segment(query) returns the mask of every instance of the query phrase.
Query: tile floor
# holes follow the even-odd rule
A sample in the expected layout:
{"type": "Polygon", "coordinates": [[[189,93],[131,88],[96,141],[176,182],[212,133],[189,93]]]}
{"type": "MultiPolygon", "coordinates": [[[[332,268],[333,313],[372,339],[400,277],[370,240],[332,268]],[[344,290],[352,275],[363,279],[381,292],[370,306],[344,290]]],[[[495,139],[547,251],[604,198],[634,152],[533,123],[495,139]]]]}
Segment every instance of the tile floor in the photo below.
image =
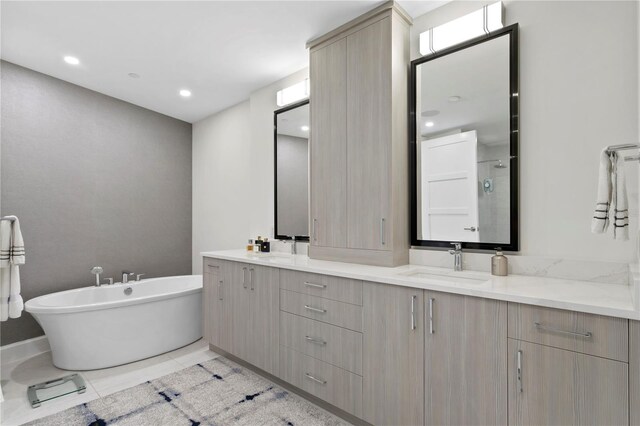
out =
{"type": "Polygon", "coordinates": [[[0,404],[0,425],[5,426],[16,426],[66,409],[71,407],[145,382],[219,356],[208,349],[208,345],[201,339],[195,343],[168,353],[144,360],[121,366],[98,370],[80,372],[87,385],[87,391],[83,394],[69,395],[43,403],[40,407],[33,409],[28,402],[26,392],[27,386],[69,374],[69,371],[59,369],[53,366],[50,351],[29,358],[0,366],[0,378],[5,401],[0,404]]]}

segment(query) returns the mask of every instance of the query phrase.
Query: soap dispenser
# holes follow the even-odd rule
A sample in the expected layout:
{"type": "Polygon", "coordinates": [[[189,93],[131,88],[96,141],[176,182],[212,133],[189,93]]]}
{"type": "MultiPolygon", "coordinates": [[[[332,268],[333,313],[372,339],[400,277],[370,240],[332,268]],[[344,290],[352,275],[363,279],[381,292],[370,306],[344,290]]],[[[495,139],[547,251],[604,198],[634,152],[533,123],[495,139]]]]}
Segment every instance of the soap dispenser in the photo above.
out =
{"type": "Polygon", "coordinates": [[[495,255],[491,259],[491,274],[495,276],[508,276],[508,261],[507,257],[503,255],[502,249],[498,247],[495,255]]]}

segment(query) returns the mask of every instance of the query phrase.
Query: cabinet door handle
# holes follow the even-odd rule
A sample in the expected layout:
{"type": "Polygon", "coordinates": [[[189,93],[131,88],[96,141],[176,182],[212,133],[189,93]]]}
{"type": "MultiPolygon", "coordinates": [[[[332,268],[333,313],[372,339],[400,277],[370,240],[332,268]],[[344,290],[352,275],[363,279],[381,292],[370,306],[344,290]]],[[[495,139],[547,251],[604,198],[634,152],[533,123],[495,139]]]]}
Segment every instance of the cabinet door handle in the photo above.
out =
{"type": "Polygon", "coordinates": [[[434,334],[434,330],[433,311],[434,303],[435,299],[433,298],[429,298],[429,332],[430,334],[434,334]]]}
{"type": "Polygon", "coordinates": [[[317,219],[314,218],[313,221],[312,230],[313,240],[316,241],[317,241],[317,219]]]}
{"type": "Polygon", "coordinates": [[[304,308],[311,311],[321,313],[325,313],[328,312],[324,309],[312,307],[308,305],[304,305],[304,308]]]}
{"type": "Polygon", "coordinates": [[[250,268],[249,270],[250,284],[250,288],[253,292],[254,288],[254,283],[253,276],[254,268],[250,268]]]}
{"type": "Polygon", "coordinates": [[[243,267],[243,288],[247,289],[246,279],[246,275],[247,269],[246,267],[243,267]]]}
{"type": "Polygon", "coordinates": [[[522,360],[523,352],[522,350],[518,350],[517,355],[517,365],[516,369],[517,381],[518,392],[523,392],[522,369],[522,360]]]}
{"type": "Polygon", "coordinates": [[[222,301],[223,299],[222,290],[223,280],[219,280],[218,286],[218,290],[219,300],[222,301]]]}
{"type": "Polygon", "coordinates": [[[381,244],[383,245],[387,244],[385,242],[385,218],[382,218],[380,224],[380,236],[381,244]]]}
{"type": "Polygon", "coordinates": [[[309,282],[304,282],[305,285],[311,287],[323,289],[327,287],[326,285],[321,284],[317,284],[309,282]]]}
{"type": "Polygon", "coordinates": [[[308,336],[305,336],[305,338],[308,342],[316,344],[323,346],[327,344],[327,342],[320,339],[316,339],[312,337],[308,336]]]}
{"type": "Polygon", "coordinates": [[[552,327],[546,326],[538,322],[534,322],[535,327],[539,330],[552,332],[555,333],[565,334],[577,337],[586,338],[591,338],[593,333],[589,332],[581,332],[564,330],[552,327]]]}
{"type": "Polygon", "coordinates": [[[305,373],[305,376],[309,379],[323,385],[327,383],[326,381],[315,377],[312,375],[308,373],[305,373]]]}
{"type": "Polygon", "coordinates": [[[411,330],[415,330],[416,328],[416,320],[415,303],[417,296],[413,295],[411,297],[411,330]]]}
{"type": "Polygon", "coordinates": [[[472,232],[474,232],[478,229],[477,228],[473,226],[471,227],[466,227],[462,229],[467,230],[472,232]]]}

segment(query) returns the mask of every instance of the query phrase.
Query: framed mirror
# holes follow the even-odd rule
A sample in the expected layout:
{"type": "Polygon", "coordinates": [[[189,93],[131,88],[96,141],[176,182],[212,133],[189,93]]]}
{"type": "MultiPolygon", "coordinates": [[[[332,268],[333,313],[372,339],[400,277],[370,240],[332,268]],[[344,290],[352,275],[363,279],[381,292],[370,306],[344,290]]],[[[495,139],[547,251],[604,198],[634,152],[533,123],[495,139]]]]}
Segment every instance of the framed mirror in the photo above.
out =
{"type": "Polygon", "coordinates": [[[411,62],[410,96],[411,238],[413,246],[451,247],[453,242],[461,242],[463,248],[493,250],[499,247],[507,251],[519,251],[518,178],[518,26],[515,24],[411,62]]]}
{"type": "Polygon", "coordinates": [[[274,112],[274,148],[275,174],[274,178],[275,208],[275,225],[274,234],[276,239],[292,239],[308,241],[309,235],[309,101],[307,100],[287,106],[274,112]]]}

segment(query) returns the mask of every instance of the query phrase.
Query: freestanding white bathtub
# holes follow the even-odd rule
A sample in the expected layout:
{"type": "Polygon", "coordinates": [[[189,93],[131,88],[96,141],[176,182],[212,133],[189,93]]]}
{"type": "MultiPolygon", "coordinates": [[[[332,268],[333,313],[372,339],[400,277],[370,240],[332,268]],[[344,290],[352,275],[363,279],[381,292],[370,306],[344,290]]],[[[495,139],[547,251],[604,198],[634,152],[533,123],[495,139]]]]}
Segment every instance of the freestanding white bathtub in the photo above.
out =
{"type": "Polygon", "coordinates": [[[73,370],[90,370],[115,366],[150,357],[179,348],[202,338],[202,276],[194,275],[148,279],[137,282],[81,288],[37,297],[26,302],[25,309],[34,316],[44,330],[51,347],[54,365],[62,369],[73,370]]]}

